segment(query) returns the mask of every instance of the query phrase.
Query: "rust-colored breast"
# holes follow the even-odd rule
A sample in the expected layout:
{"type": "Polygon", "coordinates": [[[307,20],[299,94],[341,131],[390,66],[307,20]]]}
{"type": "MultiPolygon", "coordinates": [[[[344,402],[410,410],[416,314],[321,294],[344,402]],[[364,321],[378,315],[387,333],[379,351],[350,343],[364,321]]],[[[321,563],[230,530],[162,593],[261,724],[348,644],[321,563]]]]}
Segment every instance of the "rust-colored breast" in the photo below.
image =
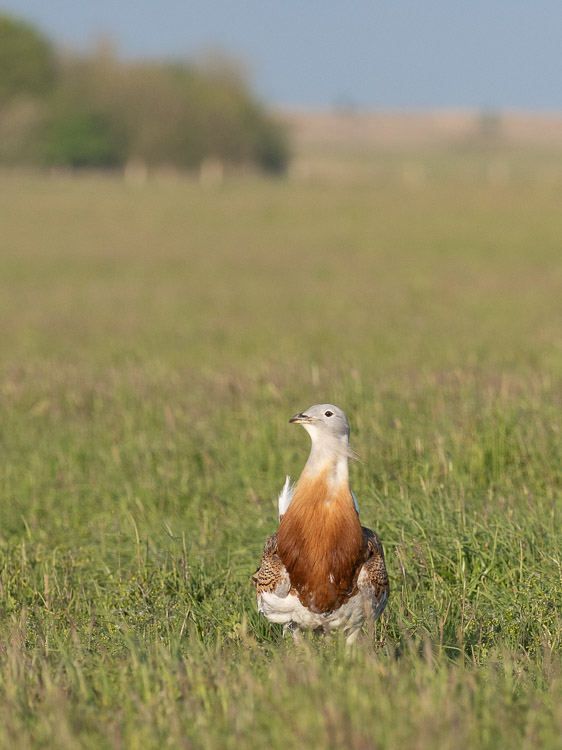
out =
{"type": "Polygon", "coordinates": [[[357,590],[356,582],[359,569],[365,558],[363,534],[350,492],[348,487],[332,488],[325,477],[299,481],[292,501],[280,524],[277,534],[278,555],[289,575],[292,588],[297,594],[302,604],[316,612],[328,612],[338,608],[357,590]]]}

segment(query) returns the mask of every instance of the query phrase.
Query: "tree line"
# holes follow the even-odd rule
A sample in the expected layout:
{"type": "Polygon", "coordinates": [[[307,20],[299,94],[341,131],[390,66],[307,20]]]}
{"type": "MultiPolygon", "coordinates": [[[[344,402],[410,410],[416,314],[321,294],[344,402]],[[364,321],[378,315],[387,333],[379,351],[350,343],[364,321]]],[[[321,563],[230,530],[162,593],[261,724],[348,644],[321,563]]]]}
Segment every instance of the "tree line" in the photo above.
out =
{"type": "Polygon", "coordinates": [[[133,160],[142,161],[147,167],[170,166],[182,169],[197,169],[206,159],[214,158],[231,165],[248,166],[275,173],[284,171],[288,158],[288,140],[285,130],[250,93],[243,79],[231,66],[220,62],[204,65],[186,62],[146,61],[131,62],[120,60],[109,44],[102,44],[91,54],[62,53],[34,26],[1,14],[0,19],[0,164],[13,165],[113,168],[123,166],[133,160]]]}

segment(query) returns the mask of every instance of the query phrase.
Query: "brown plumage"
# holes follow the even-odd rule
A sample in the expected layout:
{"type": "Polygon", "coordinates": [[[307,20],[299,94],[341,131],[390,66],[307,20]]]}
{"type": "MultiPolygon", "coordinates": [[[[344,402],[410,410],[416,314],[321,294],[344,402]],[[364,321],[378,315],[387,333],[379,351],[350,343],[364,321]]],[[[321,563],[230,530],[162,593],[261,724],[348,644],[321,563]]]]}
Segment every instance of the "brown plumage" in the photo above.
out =
{"type": "Polygon", "coordinates": [[[277,545],[277,532],[267,538],[262,555],[260,566],[251,579],[259,594],[260,593],[275,593],[279,596],[286,596],[289,592],[291,588],[290,581],[288,573],[279,557],[277,545]]]}
{"type": "Polygon", "coordinates": [[[358,567],[363,560],[363,541],[360,523],[351,494],[345,487],[332,489],[324,473],[317,477],[304,476],[299,482],[290,505],[279,526],[277,535],[278,553],[301,603],[315,612],[328,612],[340,606],[351,596],[358,573],[358,567]]]}
{"type": "Polygon", "coordinates": [[[349,449],[348,444],[349,427],[344,412],[331,405],[317,405],[290,419],[305,426],[312,439],[312,452],[291,497],[288,483],[280,498],[281,521],[277,532],[266,540],[260,566],[252,578],[257,591],[259,609],[271,622],[282,622],[292,633],[297,629],[321,629],[325,631],[341,626],[350,643],[355,638],[365,618],[377,619],[385,607],[390,592],[381,543],[372,531],[360,525],[356,503],[349,487],[348,470],[349,449]]]}

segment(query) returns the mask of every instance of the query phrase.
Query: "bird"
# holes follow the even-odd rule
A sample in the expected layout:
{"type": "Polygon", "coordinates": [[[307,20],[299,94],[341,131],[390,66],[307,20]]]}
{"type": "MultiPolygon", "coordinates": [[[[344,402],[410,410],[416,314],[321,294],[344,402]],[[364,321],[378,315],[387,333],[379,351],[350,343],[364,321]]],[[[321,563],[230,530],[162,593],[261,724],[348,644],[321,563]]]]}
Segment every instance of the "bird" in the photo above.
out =
{"type": "Polygon", "coordinates": [[[339,408],[331,404],[316,404],[290,418],[289,423],[302,425],[311,438],[310,454],[296,485],[292,486],[288,475],[279,497],[279,523],[277,531],[266,539],[259,567],[251,578],[256,589],[258,610],[270,622],[283,624],[284,630],[298,640],[302,631],[312,630],[328,635],[335,630],[342,630],[347,644],[352,644],[357,638],[363,624],[377,619],[385,609],[390,591],[382,544],[375,533],[360,524],[358,505],[349,483],[349,459],[355,456],[349,444],[350,429],[346,414],[339,408]]]}

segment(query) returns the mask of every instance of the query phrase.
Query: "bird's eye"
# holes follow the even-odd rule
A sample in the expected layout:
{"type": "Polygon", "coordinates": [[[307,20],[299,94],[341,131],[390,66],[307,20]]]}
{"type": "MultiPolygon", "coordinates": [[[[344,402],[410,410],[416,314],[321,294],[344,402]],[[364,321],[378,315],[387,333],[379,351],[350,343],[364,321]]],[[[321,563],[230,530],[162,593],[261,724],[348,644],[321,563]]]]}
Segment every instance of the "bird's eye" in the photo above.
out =
{"type": "Polygon", "coordinates": [[[328,411],[325,412],[325,416],[328,417],[329,417],[333,416],[333,412],[332,412],[328,410],[328,411]]]}

